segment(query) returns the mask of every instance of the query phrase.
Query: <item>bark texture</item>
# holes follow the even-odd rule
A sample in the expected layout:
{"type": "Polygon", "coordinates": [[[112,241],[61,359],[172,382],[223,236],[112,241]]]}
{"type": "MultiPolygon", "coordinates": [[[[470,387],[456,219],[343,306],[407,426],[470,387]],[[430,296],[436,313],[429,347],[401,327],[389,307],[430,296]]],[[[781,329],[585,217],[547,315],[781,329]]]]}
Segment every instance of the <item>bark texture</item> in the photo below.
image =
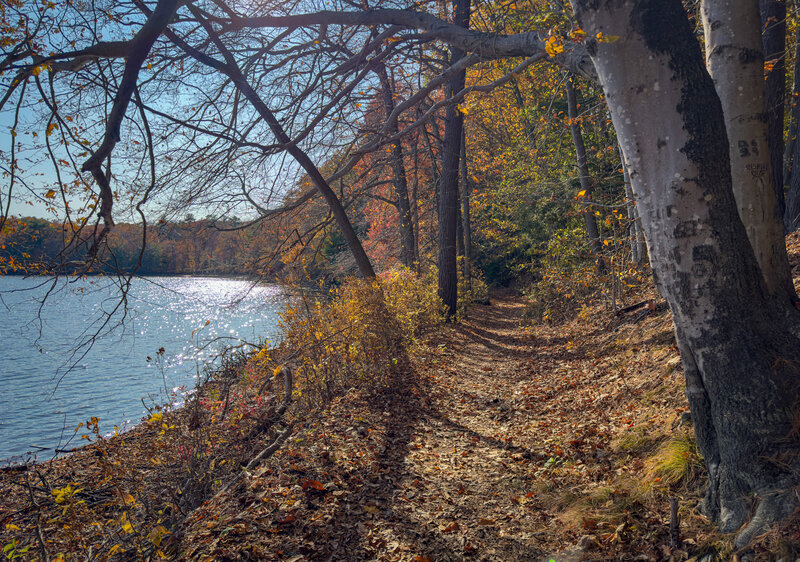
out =
{"type": "Polygon", "coordinates": [[[796,505],[794,472],[800,447],[792,432],[793,414],[800,396],[796,382],[800,369],[800,342],[789,331],[791,307],[768,291],[741,220],[731,186],[730,160],[722,108],[680,0],[573,0],[576,15],[589,36],[620,36],[614,43],[592,43],[590,47],[629,170],[657,284],[671,307],[686,377],[686,390],[695,423],[696,435],[708,468],[709,486],[704,508],[726,533],[740,530],[736,545],[742,546],[771,523],[788,518],[796,505]]]}
{"type": "Polygon", "coordinates": [[[786,206],[784,221],[787,231],[792,232],[800,228],[800,145],[797,141],[796,137],[800,120],[800,27],[798,25],[795,38],[796,43],[792,106],[792,113],[789,144],[792,148],[789,154],[790,174],[787,182],[789,186],[786,196],[786,206]]]}
{"type": "Polygon", "coordinates": [[[776,202],[768,136],[768,118],[765,110],[761,27],[758,0],[703,0],[702,11],[706,45],[707,66],[722,105],[730,150],[730,167],[733,189],[741,217],[769,290],[776,294],[781,294],[789,301],[794,299],[794,291],[789,270],[782,224],[782,216],[776,202]]]}
{"type": "MultiPolygon", "coordinates": [[[[438,292],[444,303],[449,318],[454,317],[457,309],[457,277],[456,236],[459,206],[458,188],[459,174],[459,156],[463,125],[463,115],[454,104],[449,104],[446,111],[444,139],[442,149],[442,167],[439,200],[439,227],[438,244],[439,248],[438,261],[439,268],[438,279],[438,292]]],[[[465,28],[469,26],[470,0],[453,0],[455,24],[465,28]]],[[[446,90],[446,97],[451,98],[465,86],[465,72],[460,72],[449,81],[446,90]]],[[[451,64],[466,56],[463,50],[454,47],[451,51],[451,64]]]]}

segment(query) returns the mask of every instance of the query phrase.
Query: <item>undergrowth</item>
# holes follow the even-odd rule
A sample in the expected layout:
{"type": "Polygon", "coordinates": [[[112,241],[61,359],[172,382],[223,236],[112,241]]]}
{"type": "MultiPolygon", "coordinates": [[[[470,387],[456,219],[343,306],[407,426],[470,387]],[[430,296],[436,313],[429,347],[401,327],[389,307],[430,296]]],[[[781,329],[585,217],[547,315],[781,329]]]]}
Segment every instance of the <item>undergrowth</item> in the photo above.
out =
{"type": "Polygon", "coordinates": [[[631,263],[628,245],[624,237],[612,237],[603,240],[603,251],[601,255],[592,255],[583,228],[574,227],[557,230],[550,238],[541,258],[540,279],[527,288],[525,295],[528,302],[528,314],[533,320],[554,323],[567,321],[575,315],[577,311],[599,300],[603,301],[614,314],[624,303],[626,297],[640,287],[644,279],[642,268],[631,263]]]}

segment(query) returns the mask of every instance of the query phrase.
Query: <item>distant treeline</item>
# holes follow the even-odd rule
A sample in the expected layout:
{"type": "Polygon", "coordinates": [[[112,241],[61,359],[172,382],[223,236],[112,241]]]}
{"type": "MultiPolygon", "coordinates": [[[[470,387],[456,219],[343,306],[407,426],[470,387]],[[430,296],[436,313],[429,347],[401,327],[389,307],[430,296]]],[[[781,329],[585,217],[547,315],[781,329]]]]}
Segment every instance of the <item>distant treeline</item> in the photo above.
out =
{"type": "MultiPolygon", "coordinates": [[[[122,223],[116,225],[109,235],[91,270],[98,272],[122,271],[129,272],[135,270],[140,274],[258,274],[258,258],[263,255],[263,246],[254,228],[236,229],[238,221],[217,222],[211,219],[196,220],[189,215],[184,221],[149,224],[143,252],[143,225],[122,223]]],[[[0,234],[0,273],[42,273],[60,269],[70,272],[69,264],[78,264],[88,255],[90,234],[39,218],[9,219],[0,234]]]]}

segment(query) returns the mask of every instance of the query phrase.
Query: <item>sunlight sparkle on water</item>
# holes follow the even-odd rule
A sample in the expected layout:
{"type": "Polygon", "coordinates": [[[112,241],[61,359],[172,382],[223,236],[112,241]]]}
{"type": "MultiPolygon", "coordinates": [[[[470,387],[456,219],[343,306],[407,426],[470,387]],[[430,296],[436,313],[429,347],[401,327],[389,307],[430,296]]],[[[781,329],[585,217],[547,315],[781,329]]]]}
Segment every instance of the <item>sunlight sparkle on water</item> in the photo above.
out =
{"type": "Polygon", "coordinates": [[[102,310],[113,310],[120,297],[112,278],[62,281],[37,320],[38,300],[50,286],[40,278],[0,277],[0,297],[4,306],[0,334],[4,344],[0,351],[0,459],[25,453],[34,444],[46,447],[63,447],[73,428],[91,416],[100,417],[104,432],[128,419],[136,423],[144,413],[142,399],[152,404],[180,399],[174,390],[193,386],[205,363],[221,348],[244,340],[251,343],[277,336],[277,313],[286,297],[278,286],[254,286],[245,280],[193,277],[135,279],[128,295],[128,314],[124,324],[110,323],[116,328],[97,340],[84,358],[80,356],[86,348],[75,347],[95,332],[102,310]],[[157,351],[163,347],[166,353],[159,357],[157,351]]]}

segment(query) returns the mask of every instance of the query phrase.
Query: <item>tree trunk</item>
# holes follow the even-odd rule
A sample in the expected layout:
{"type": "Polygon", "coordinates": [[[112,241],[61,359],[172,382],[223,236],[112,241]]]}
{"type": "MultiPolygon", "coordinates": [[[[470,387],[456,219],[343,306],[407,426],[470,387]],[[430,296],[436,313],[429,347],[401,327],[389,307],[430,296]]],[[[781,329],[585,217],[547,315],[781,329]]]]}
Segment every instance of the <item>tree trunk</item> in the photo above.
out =
{"type": "Polygon", "coordinates": [[[464,248],[464,258],[463,273],[467,286],[471,288],[471,266],[470,261],[472,254],[472,238],[470,208],[470,189],[468,179],[468,173],[466,155],[466,128],[463,128],[460,149],[460,184],[461,206],[461,212],[463,228],[464,248]]]}
{"type": "Polygon", "coordinates": [[[788,179],[789,186],[786,198],[786,206],[784,221],[787,231],[792,232],[800,228],[800,143],[797,142],[796,137],[800,120],[800,27],[798,25],[795,38],[796,42],[792,106],[792,113],[789,144],[793,146],[790,156],[790,175],[788,179]]]}
{"type": "MultiPolygon", "coordinates": [[[[751,519],[736,539],[740,547],[771,523],[786,519],[798,504],[793,489],[800,448],[791,434],[800,391],[796,383],[800,370],[800,342],[789,330],[793,308],[768,290],[739,214],[731,185],[730,157],[722,108],[680,0],[573,0],[576,16],[589,37],[620,37],[614,42],[591,41],[589,45],[629,170],[656,280],[672,311],[697,438],[708,469],[709,484],[705,505],[708,515],[719,522],[723,532],[734,532],[751,519]]],[[[753,134],[746,135],[749,151],[753,134]]]]}
{"type": "MultiPolygon", "coordinates": [[[[401,257],[402,264],[409,268],[413,268],[415,260],[415,249],[414,229],[409,198],[407,177],[404,162],[402,145],[400,140],[396,140],[391,145],[391,162],[393,174],[393,182],[397,203],[399,226],[401,257]]],[[[385,66],[381,64],[376,69],[381,85],[385,114],[388,119],[391,115],[395,108],[394,97],[394,91],[385,66]]],[[[388,126],[387,134],[394,137],[398,132],[398,124],[396,119],[392,119],[388,126]]]]}
{"type": "MultiPolygon", "coordinates": [[[[442,150],[442,166],[439,207],[439,255],[438,292],[445,305],[448,318],[454,318],[457,308],[457,277],[456,238],[458,207],[458,173],[459,151],[463,126],[463,115],[455,104],[449,104],[446,111],[444,140],[442,150]]],[[[455,24],[465,28],[469,27],[470,0],[453,0],[455,24]]],[[[448,83],[445,96],[449,99],[464,88],[466,72],[462,71],[456,74],[448,83]]],[[[461,49],[451,48],[451,65],[466,54],[461,49]]]]}
{"type": "Polygon", "coordinates": [[[568,109],[568,116],[570,120],[570,130],[576,154],[581,190],[585,193],[581,202],[584,207],[582,216],[590,247],[596,261],[598,270],[603,274],[604,269],[602,257],[602,248],[596,219],[591,207],[592,189],[587,161],[585,146],[579,122],[577,120],[577,102],[572,75],[566,80],[566,86],[568,109]]]}
{"type": "Polygon", "coordinates": [[[741,217],[770,292],[784,295],[787,301],[794,298],[782,224],[782,217],[779,213],[772,184],[771,160],[768,142],[768,125],[764,102],[763,62],[760,18],[757,0],[704,0],[702,6],[703,23],[705,32],[707,66],[722,105],[730,149],[730,168],[735,196],[741,217]]]}
{"type": "Polygon", "coordinates": [[[276,139],[295,160],[308,175],[317,190],[325,200],[344,238],[362,277],[369,279],[376,277],[370,260],[365,251],[340,200],[325,178],[308,155],[288,135],[276,116],[246,78],[232,54],[225,46],[208,22],[204,21],[196,7],[189,5],[189,9],[198,20],[224,58],[225,64],[186,45],[181,45],[182,49],[200,62],[212,67],[228,76],[236,87],[250,103],[263,121],[267,124],[276,139]]]}
{"type": "Polygon", "coordinates": [[[630,239],[631,257],[632,261],[637,267],[643,264],[647,256],[647,252],[644,243],[643,235],[641,231],[641,223],[632,188],[627,165],[625,161],[620,147],[620,157],[623,173],[623,179],[625,187],[627,213],[630,226],[630,239]]]}
{"type": "Polygon", "coordinates": [[[759,0],[761,22],[763,51],[765,61],[769,62],[771,67],[766,73],[765,96],[768,125],[768,142],[772,174],[772,182],[779,217],[785,216],[784,177],[783,155],[784,151],[784,100],[786,92],[785,79],[786,31],[786,0],[759,0]]]}
{"type": "MultiPolygon", "coordinates": [[[[410,196],[412,221],[412,225],[414,236],[414,255],[415,269],[419,272],[420,266],[420,224],[419,211],[418,194],[420,174],[419,161],[419,150],[417,147],[413,152],[413,179],[410,196]]],[[[416,138],[417,144],[419,140],[419,133],[416,138]]]]}

